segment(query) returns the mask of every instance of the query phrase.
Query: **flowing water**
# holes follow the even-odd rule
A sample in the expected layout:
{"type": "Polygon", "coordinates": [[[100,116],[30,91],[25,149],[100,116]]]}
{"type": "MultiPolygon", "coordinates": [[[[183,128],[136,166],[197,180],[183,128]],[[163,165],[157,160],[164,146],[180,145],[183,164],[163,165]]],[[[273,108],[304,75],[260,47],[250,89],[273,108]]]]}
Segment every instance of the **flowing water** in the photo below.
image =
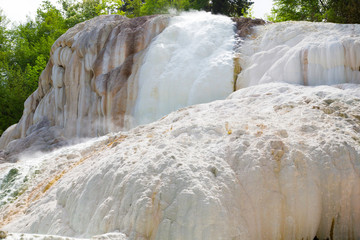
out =
{"type": "Polygon", "coordinates": [[[225,99],[233,90],[233,52],[235,40],[234,31],[234,24],[230,18],[223,16],[212,15],[204,12],[194,12],[176,16],[172,18],[169,25],[152,43],[149,48],[140,71],[138,97],[134,110],[134,117],[137,124],[144,124],[156,120],[173,111],[183,107],[195,104],[209,102],[214,100],[225,99]]]}

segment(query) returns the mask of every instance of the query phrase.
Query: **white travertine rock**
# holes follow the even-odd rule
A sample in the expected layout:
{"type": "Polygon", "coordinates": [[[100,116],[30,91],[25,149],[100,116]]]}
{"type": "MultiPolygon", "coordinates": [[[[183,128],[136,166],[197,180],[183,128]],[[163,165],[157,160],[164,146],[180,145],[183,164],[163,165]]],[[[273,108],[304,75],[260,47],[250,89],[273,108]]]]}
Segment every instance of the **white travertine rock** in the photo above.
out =
{"type": "Polygon", "coordinates": [[[312,239],[316,236],[320,239],[360,239],[360,207],[360,85],[303,87],[282,83],[273,83],[240,90],[231,95],[228,99],[181,109],[154,123],[116,134],[109,135],[77,146],[61,149],[37,159],[25,159],[1,169],[0,176],[5,176],[11,168],[23,169],[14,183],[13,192],[26,184],[27,190],[12,203],[1,209],[2,228],[11,232],[23,232],[61,235],[88,238],[92,236],[109,232],[119,232],[131,239],[312,239]],[[31,175],[36,168],[39,173],[25,184],[22,180],[25,175],[31,175]]]}
{"type": "Polygon", "coordinates": [[[90,239],[76,238],[52,235],[33,234],[13,233],[7,233],[7,238],[6,236],[5,240],[53,240],[127,240],[127,239],[126,235],[119,233],[110,233],[91,237],[90,239]]]}
{"type": "Polygon", "coordinates": [[[65,71],[63,67],[58,66],[54,66],[52,69],[52,76],[53,84],[54,88],[62,88],[64,85],[64,73],[65,71]]]}
{"type": "Polygon", "coordinates": [[[252,86],[259,84],[273,82],[285,82],[303,85],[328,85],[344,83],[353,83],[360,84],[360,24],[354,24],[313,23],[309,22],[281,22],[283,23],[270,24],[263,26],[256,27],[251,36],[241,44],[239,51],[241,66],[243,70],[239,76],[237,82],[237,88],[252,86]]]}

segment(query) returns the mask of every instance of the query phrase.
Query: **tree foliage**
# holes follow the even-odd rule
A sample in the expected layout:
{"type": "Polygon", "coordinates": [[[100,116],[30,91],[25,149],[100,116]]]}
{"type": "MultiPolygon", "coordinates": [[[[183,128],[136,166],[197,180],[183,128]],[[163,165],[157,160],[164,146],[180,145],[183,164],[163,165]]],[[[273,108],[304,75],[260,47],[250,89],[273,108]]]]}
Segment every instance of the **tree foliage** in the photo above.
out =
{"type": "Polygon", "coordinates": [[[100,0],[85,0],[81,2],[80,2],[73,0],[59,0],[62,6],[62,11],[63,13],[66,26],[69,28],[79,23],[95,17],[99,15],[100,15],[101,10],[101,6],[107,7],[106,6],[108,5],[102,5],[100,0]]]}
{"type": "Polygon", "coordinates": [[[212,9],[212,13],[217,14],[222,14],[230,16],[237,17],[241,16],[247,13],[248,8],[254,3],[247,0],[234,0],[230,1],[216,0],[212,0],[212,4],[211,9],[212,9]]]}
{"type": "Polygon", "coordinates": [[[360,1],[358,0],[343,0],[339,1],[331,0],[333,1],[329,1],[329,5],[325,15],[326,19],[330,22],[345,23],[360,23],[360,1]]]}
{"type": "Polygon", "coordinates": [[[307,21],[317,21],[315,22],[323,21],[341,23],[360,23],[360,0],[274,0],[274,6],[272,10],[272,14],[269,18],[269,20],[277,22],[278,21],[284,21],[293,20],[298,21],[302,20],[307,21]]]}

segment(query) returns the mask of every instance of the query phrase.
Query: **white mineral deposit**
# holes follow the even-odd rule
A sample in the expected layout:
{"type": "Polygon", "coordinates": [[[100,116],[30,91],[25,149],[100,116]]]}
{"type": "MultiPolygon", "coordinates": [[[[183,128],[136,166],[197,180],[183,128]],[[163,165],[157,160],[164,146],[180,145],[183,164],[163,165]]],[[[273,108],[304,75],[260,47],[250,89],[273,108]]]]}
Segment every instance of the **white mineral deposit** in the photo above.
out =
{"type": "Polygon", "coordinates": [[[130,19],[115,15],[98,17],[75,26],[58,39],[52,47],[51,57],[39,80],[39,88],[26,100],[24,113],[19,123],[9,128],[0,139],[0,147],[5,153],[5,162],[0,164],[0,229],[7,233],[7,239],[42,239],[185,240],[202,240],[315,239],[360,239],[360,25],[299,22],[269,23],[248,29],[248,36],[240,38],[235,34],[242,27],[229,18],[202,12],[191,12],[173,16],[155,16],[130,19]]]}

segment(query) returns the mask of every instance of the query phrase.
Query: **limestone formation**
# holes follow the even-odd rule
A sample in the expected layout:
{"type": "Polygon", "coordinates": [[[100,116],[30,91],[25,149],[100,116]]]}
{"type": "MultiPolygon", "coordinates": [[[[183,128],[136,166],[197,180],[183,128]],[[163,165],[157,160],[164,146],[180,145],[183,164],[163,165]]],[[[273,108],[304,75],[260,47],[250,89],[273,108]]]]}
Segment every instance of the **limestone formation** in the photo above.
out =
{"type": "Polygon", "coordinates": [[[261,85],[237,91],[226,100],[193,106],[179,110],[154,123],[138,127],[127,132],[121,132],[35,158],[29,157],[15,164],[19,171],[11,190],[15,191],[26,186],[27,190],[12,203],[1,209],[0,228],[12,232],[24,232],[36,234],[55,234],[65,236],[89,238],[95,235],[112,233],[130,240],[166,239],[240,239],[312,239],[316,236],[320,239],[360,239],[360,148],[359,127],[360,87],[352,85],[337,87],[322,86],[316,87],[302,87],[282,83],[261,85]],[[29,180],[22,181],[27,175],[29,180]]]}
{"type": "Polygon", "coordinates": [[[272,82],[285,82],[294,84],[314,86],[321,85],[330,85],[348,83],[360,84],[360,24],[352,24],[317,23],[303,22],[282,22],[280,23],[270,24],[254,27],[250,36],[243,41],[238,51],[240,55],[240,65],[243,70],[239,75],[237,81],[237,89],[260,84],[272,82]]]}
{"type": "Polygon", "coordinates": [[[0,140],[0,149],[4,149],[12,140],[28,137],[28,141],[32,141],[29,136],[35,131],[31,127],[43,121],[49,121],[49,127],[55,126],[59,128],[63,137],[88,137],[102,135],[110,131],[121,130],[124,126],[124,120],[126,109],[130,107],[136,97],[136,83],[134,79],[137,74],[146,50],[152,39],[160,33],[167,25],[168,17],[164,16],[150,16],[131,19],[117,15],[101,16],[79,24],[70,29],[55,42],[51,50],[50,59],[39,80],[39,88],[26,100],[23,116],[17,125],[11,127],[4,133],[0,140]]]}

